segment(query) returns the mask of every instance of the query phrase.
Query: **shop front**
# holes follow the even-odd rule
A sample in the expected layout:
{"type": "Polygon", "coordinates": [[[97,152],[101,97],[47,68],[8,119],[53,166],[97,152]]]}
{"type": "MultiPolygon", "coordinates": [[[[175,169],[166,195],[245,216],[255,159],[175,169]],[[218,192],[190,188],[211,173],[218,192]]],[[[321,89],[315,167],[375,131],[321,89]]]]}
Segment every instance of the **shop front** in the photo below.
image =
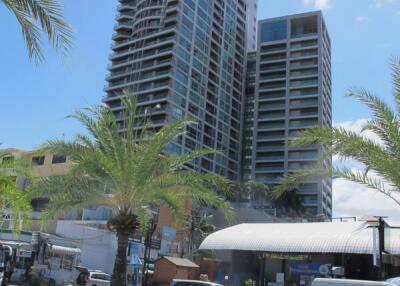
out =
{"type": "Polygon", "coordinates": [[[376,239],[375,232],[367,222],[341,222],[335,223],[326,222],[322,223],[246,224],[242,224],[221,230],[208,236],[199,247],[203,250],[212,250],[222,257],[227,257],[232,265],[225,275],[229,278],[229,285],[243,285],[246,280],[251,280],[260,285],[280,286],[285,284],[290,285],[310,285],[312,280],[317,277],[344,277],[354,279],[361,279],[380,280],[385,277],[391,277],[399,274],[398,267],[392,264],[400,254],[400,235],[391,235],[386,245],[384,256],[381,262],[376,245],[380,245],[376,239]]]}

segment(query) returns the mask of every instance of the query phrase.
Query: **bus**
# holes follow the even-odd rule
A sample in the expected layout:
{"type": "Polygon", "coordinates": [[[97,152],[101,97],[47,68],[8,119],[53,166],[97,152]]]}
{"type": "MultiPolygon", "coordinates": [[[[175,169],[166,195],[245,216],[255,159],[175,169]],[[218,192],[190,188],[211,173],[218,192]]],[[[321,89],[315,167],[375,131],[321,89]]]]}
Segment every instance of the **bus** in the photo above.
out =
{"type": "Polygon", "coordinates": [[[13,252],[11,247],[9,246],[0,244],[0,285],[4,285],[3,283],[5,271],[6,264],[6,260],[7,256],[11,257],[13,252]]]}

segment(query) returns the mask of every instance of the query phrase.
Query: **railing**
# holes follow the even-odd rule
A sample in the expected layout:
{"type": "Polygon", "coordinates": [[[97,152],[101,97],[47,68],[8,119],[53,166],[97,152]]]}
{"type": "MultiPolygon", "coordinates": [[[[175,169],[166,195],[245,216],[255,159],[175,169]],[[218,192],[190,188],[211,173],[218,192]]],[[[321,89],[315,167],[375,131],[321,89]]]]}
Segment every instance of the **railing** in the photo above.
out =
{"type": "Polygon", "coordinates": [[[267,105],[265,104],[259,105],[259,110],[261,111],[273,109],[283,109],[285,108],[285,104],[272,104],[272,103],[267,105]]]}
{"type": "Polygon", "coordinates": [[[260,140],[278,139],[282,139],[285,138],[284,134],[280,135],[269,135],[257,136],[257,139],[260,140]]]}
{"type": "Polygon", "coordinates": [[[256,159],[258,161],[278,160],[284,160],[284,156],[259,156],[261,157],[257,156],[256,159]]]}
{"type": "Polygon", "coordinates": [[[316,126],[318,125],[318,121],[292,121],[289,123],[289,127],[305,127],[316,126]]]}

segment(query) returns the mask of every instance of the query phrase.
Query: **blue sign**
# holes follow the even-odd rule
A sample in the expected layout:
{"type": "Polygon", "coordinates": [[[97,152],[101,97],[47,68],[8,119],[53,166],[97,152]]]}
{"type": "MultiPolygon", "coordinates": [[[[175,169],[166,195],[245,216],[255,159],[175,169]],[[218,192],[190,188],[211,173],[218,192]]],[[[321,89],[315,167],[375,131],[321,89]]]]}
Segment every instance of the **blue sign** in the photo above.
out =
{"type": "Polygon", "coordinates": [[[131,284],[133,286],[137,286],[139,283],[139,266],[137,265],[135,265],[133,271],[132,275],[131,284]]]}
{"type": "Polygon", "coordinates": [[[167,226],[163,226],[161,229],[161,235],[163,240],[174,241],[176,240],[176,229],[167,226]]]}
{"type": "Polygon", "coordinates": [[[294,263],[290,265],[290,273],[293,275],[313,275],[315,276],[320,275],[320,270],[321,264],[315,263],[294,263]]]}
{"type": "Polygon", "coordinates": [[[142,265],[142,263],[139,257],[139,245],[136,243],[131,242],[130,245],[130,256],[131,258],[129,263],[133,265],[142,265]]]}

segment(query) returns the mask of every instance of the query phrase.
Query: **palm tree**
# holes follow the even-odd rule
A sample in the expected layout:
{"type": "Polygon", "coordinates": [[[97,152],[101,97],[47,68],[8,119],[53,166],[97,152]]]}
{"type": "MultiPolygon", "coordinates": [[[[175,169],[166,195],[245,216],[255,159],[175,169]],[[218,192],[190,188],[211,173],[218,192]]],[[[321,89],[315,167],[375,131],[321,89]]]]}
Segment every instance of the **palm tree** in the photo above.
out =
{"type": "Polygon", "coordinates": [[[23,227],[27,227],[29,225],[31,212],[31,206],[28,192],[22,189],[17,183],[17,177],[20,176],[27,179],[28,177],[32,182],[33,178],[31,171],[31,166],[26,161],[21,158],[15,158],[8,152],[0,152],[0,193],[1,219],[5,216],[10,216],[10,225],[14,231],[19,232],[23,227]]]}
{"type": "Polygon", "coordinates": [[[29,59],[37,63],[42,62],[44,58],[43,50],[42,46],[43,38],[46,37],[53,48],[65,55],[71,47],[72,43],[72,31],[70,26],[65,21],[63,16],[61,4],[58,0],[0,0],[5,6],[16,18],[21,28],[24,39],[26,43],[29,59]]]}
{"type": "Polygon", "coordinates": [[[197,207],[192,209],[190,217],[189,236],[189,258],[193,260],[194,253],[198,248],[203,240],[210,234],[216,231],[217,227],[213,223],[213,214],[201,213],[201,208],[197,207]]]}
{"type": "MultiPolygon", "coordinates": [[[[364,104],[370,111],[372,115],[372,119],[363,126],[361,134],[340,127],[326,128],[319,128],[319,127],[307,129],[300,136],[292,142],[297,145],[318,144],[325,146],[328,154],[338,155],[343,158],[353,160],[364,165],[363,170],[354,170],[344,167],[333,167],[333,176],[336,178],[341,178],[364,185],[390,198],[400,206],[400,198],[396,195],[400,194],[400,59],[394,59],[392,65],[393,96],[395,104],[394,108],[373,93],[364,89],[353,89],[348,92],[348,95],[364,104]],[[374,140],[365,136],[366,131],[371,132],[377,136],[378,140],[374,140]]],[[[315,168],[295,174],[291,174],[282,180],[284,188],[292,187],[308,177],[316,175],[326,175],[332,173],[315,168]]]]}
{"type": "Polygon", "coordinates": [[[126,254],[129,237],[141,227],[146,227],[149,217],[149,207],[166,207],[175,219],[182,220],[185,214],[185,200],[196,200],[220,209],[229,215],[230,209],[228,203],[214,192],[215,188],[227,189],[230,183],[227,179],[213,174],[199,173],[185,169],[185,164],[202,156],[216,153],[216,151],[203,149],[180,155],[166,155],[164,151],[171,142],[184,134],[187,126],[195,123],[186,119],[177,120],[158,130],[152,128],[150,119],[140,119],[134,96],[121,97],[124,109],[122,116],[124,124],[119,124],[115,115],[108,106],[101,105],[76,112],[71,116],[82,123],[90,135],[78,134],[73,141],[55,140],[47,142],[42,149],[69,156],[73,164],[70,172],[66,175],[45,178],[38,182],[34,188],[36,195],[40,197],[47,196],[50,201],[42,216],[46,219],[73,209],[79,209],[93,205],[109,205],[115,213],[108,221],[108,228],[116,233],[118,245],[111,285],[116,286],[125,285],[126,271],[126,254]]]}
{"type": "Polygon", "coordinates": [[[231,190],[230,195],[228,198],[231,202],[235,202],[239,203],[253,201],[257,201],[261,200],[264,201],[268,201],[271,199],[270,194],[270,188],[265,184],[252,181],[236,181],[231,186],[231,190]]]}

